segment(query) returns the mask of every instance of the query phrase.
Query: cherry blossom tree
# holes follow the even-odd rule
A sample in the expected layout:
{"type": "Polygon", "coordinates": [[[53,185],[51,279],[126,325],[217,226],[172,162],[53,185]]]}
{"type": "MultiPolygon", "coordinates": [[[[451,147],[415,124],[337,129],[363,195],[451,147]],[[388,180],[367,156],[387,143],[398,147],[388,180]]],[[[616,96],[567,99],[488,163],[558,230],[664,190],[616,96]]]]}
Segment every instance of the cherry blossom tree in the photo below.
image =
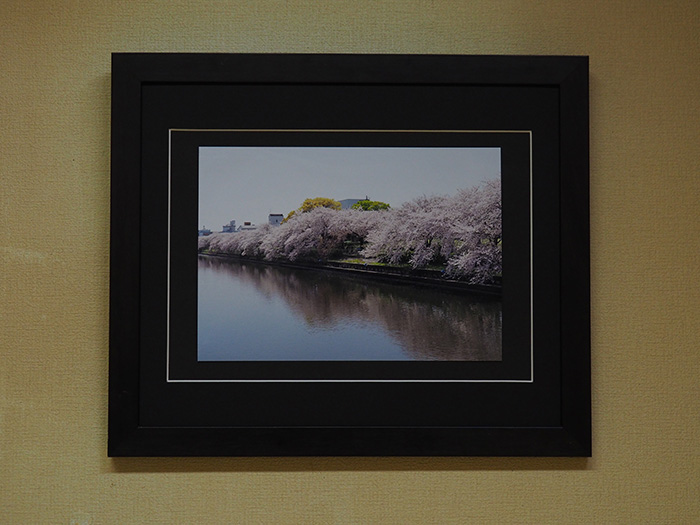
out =
{"type": "Polygon", "coordinates": [[[489,181],[480,186],[461,190],[452,196],[422,196],[395,208],[338,210],[336,206],[314,206],[303,212],[290,214],[282,225],[275,227],[264,225],[255,230],[232,233],[221,233],[199,238],[199,250],[269,260],[326,260],[333,257],[360,256],[393,265],[407,264],[414,268],[433,266],[444,268],[446,276],[456,279],[466,279],[474,283],[488,283],[502,273],[502,230],[500,181],[489,181]]]}
{"type": "Polygon", "coordinates": [[[456,236],[460,241],[452,256],[447,263],[446,272],[449,276],[469,278],[470,282],[479,283],[489,282],[502,273],[502,206],[500,181],[491,181],[480,187],[459,192],[456,198],[464,203],[469,203],[469,213],[464,216],[456,224],[456,236]]]}
{"type": "Polygon", "coordinates": [[[385,218],[379,225],[368,233],[362,255],[390,264],[408,264],[415,269],[431,265],[444,266],[448,275],[454,278],[467,278],[472,282],[488,282],[501,272],[501,237],[502,233],[500,181],[490,181],[479,187],[461,190],[455,196],[423,196],[406,203],[394,210],[387,210],[385,218]]]}

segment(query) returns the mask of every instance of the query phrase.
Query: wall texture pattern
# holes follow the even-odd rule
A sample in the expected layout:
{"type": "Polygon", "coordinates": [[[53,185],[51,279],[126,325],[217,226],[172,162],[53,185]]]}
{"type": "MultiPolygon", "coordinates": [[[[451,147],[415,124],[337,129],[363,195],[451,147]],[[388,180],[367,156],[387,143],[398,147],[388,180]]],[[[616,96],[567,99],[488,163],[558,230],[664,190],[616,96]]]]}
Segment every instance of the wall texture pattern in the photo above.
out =
{"type": "Polygon", "coordinates": [[[358,0],[345,2],[290,0],[187,1],[63,0],[3,0],[0,4],[0,468],[0,523],[700,523],[700,320],[700,58],[700,4],[696,1],[540,1],[358,0]],[[591,69],[591,209],[594,456],[591,460],[478,458],[150,459],[111,460],[106,457],[108,320],[110,53],[117,51],[427,53],[490,54],[589,54],[591,69]]]}

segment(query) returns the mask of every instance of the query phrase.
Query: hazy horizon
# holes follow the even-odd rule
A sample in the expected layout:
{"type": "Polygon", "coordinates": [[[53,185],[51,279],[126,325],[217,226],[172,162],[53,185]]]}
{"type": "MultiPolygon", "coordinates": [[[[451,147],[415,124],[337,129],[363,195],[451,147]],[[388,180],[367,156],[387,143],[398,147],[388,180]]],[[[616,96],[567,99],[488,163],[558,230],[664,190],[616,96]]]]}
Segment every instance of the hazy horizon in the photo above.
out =
{"type": "Polygon", "coordinates": [[[306,198],[327,197],[337,200],[369,198],[389,203],[393,208],[422,195],[449,195],[460,189],[470,187],[485,181],[500,178],[500,148],[402,148],[300,147],[199,147],[199,228],[205,227],[218,232],[233,219],[239,227],[245,220],[260,225],[265,224],[270,213],[287,214],[300,206],[306,198]]]}

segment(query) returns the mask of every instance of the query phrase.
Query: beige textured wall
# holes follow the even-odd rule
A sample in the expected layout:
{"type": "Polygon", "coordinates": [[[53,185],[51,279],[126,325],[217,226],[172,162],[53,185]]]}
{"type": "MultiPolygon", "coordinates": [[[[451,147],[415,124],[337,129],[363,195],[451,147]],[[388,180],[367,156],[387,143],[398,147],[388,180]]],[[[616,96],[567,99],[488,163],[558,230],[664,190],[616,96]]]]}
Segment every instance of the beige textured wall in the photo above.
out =
{"type": "Polygon", "coordinates": [[[0,523],[700,523],[700,285],[700,5],[699,1],[547,1],[521,0],[271,1],[1,0],[0,17],[0,523]],[[339,52],[507,54],[586,54],[591,56],[591,164],[594,456],[592,460],[542,459],[129,459],[116,461],[106,458],[108,319],[110,53],[114,51],[339,52]]]}

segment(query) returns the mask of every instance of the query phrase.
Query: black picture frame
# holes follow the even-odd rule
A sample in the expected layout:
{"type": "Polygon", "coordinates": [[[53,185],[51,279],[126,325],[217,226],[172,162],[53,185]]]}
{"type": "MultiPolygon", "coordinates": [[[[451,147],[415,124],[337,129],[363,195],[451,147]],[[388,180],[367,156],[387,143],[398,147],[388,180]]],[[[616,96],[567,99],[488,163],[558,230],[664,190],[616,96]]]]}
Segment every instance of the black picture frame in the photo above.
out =
{"type": "Polygon", "coordinates": [[[311,54],[148,54],[114,53],[112,59],[109,456],[591,456],[588,138],[588,57],[572,56],[315,55],[311,54]],[[405,363],[391,366],[349,362],[341,369],[316,363],[199,363],[170,349],[196,347],[196,254],[186,233],[196,224],[197,148],[203,144],[319,145],[498,145],[504,153],[504,235],[503,314],[503,363],[405,363]]]}

